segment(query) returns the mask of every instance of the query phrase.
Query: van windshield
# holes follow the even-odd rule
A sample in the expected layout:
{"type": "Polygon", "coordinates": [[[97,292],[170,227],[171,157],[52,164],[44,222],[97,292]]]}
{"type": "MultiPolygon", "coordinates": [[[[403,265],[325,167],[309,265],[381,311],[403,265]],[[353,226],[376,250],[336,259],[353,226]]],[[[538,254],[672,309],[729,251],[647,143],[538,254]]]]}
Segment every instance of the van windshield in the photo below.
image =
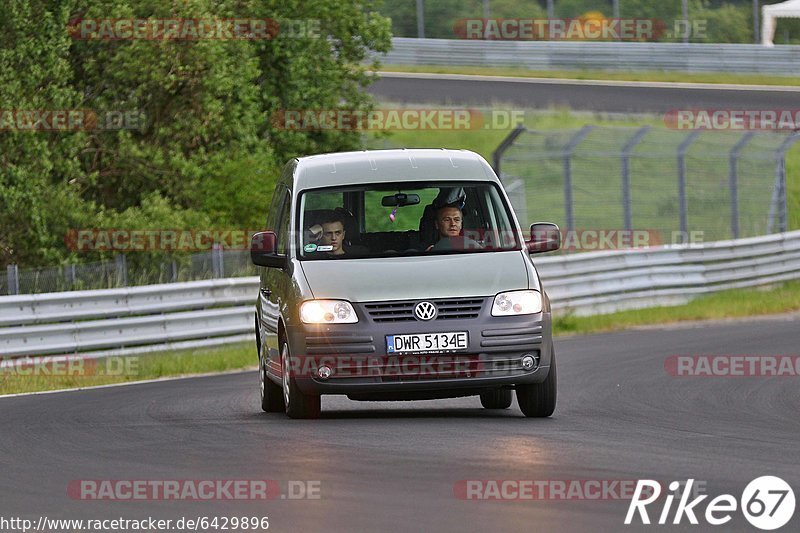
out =
{"type": "Polygon", "coordinates": [[[304,192],[300,198],[299,237],[299,257],[305,260],[322,260],[464,253],[481,253],[522,249],[508,206],[496,184],[488,182],[395,183],[316,189],[304,192]]]}

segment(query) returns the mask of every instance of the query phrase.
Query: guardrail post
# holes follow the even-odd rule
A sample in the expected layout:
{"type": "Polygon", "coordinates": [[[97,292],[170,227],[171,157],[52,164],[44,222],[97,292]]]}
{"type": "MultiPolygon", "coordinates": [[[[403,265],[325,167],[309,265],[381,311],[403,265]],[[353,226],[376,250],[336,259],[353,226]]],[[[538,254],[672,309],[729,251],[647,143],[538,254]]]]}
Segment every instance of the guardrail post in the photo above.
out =
{"type": "Polygon", "coordinates": [[[739,225],[739,212],[738,189],[738,160],[740,153],[745,146],[752,138],[755,134],[755,132],[750,131],[745,133],[732,149],[729,155],[729,180],[731,211],[731,232],[733,240],[740,238],[739,225]]]}
{"type": "Polygon", "coordinates": [[[117,285],[120,287],[124,287],[128,286],[127,266],[125,254],[117,254],[115,257],[115,266],[117,278],[117,285]]]}
{"type": "Polygon", "coordinates": [[[7,267],[7,295],[15,295],[19,294],[20,289],[19,285],[19,281],[18,268],[16,264],[9,264],[7,267]]]}
{"type": "Polygon", "coordinates": [[[178,271],[177,264],[176,260],[173,259],[171,262],[171,278],[172,282],[177,282],[178,276],[178,271]]]}
{"type": "Polygon", "coordinates": [[[680,224],[680,229],[682,236],[688,236],[688,205],[686,193],[686,167],[685,156],[690,146],[697,138],[700,134],[700,131],[693,131],[680,145],[678,149],[678,192],[680,224]]]}
{"type": "Polygon", "coordinates": [[[641,128],[631,137],[622,149],[621,157],[622,161],[622,196],[624,215],[624,226],[627,231],[632,231],[632,210],[630,192],[630,156],[633,150],[650,130],[651,126],[648,125],[641,128]]]}
{"type": "Polygon", "coordinates": [[[493,153],[493,170],[502,181],[502,177],[500,171],[500,166],[502,157],[505,152],[526,129],[524,125],[518,125],[500,144],[493,153]]]}
{"type": "Polygon", "coordinates": [[[770,209],[767,233],[774,233],[776,214],[778,221],[778,232],[785,232],[788,230],[787,209],[786,176],[786,168],[785,155],[791,146],[800,139],[800,133],[796,132],[788,136],[776,151],[775,156],[776,162],[775,181],[770,209]]]}
{"type": "Polygon", "coordinates": [[[595,127],[592,125],[587,125],[582,128],[566,145],[563,152],[564,184],[564,193],[566,224],[566,230],[574,229],[573,193],[571,160],[576,148],[595,127]]]}

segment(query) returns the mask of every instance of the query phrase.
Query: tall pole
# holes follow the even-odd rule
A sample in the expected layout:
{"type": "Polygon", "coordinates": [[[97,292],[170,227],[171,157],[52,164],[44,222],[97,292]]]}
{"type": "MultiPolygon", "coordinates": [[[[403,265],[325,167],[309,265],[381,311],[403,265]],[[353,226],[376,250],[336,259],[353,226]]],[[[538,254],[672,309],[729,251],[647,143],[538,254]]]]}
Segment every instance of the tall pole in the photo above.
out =
{"type": "Polygon", "coordinates": [[[619,0],[613,0],[613,18],[615,19],[619,19],[620,17],[620,7],[619,0]]]}
{"type": "Polygon", "coordinates": [[[548,19],[553,19],[555,18],[554,9],[554,0],[547,0],[547,15],[548,19]]]}
{"type": "Polygon", "coordinates": [[[759,0],[753,0],[753,10],[754,32],[754,44],[760,44],[761,39],[760,32],[760,11],[759,0]]]}
{"type": "Polygon", "coordinates": [[[416,5],[417,22],[417,26],[418,38],[425,38],[424,8],[424,0],[417,0],[416,5]]]}
{"type": "Polygon", "coordinates": [[[685,25],[684,29],[683,42],[688,44],[689,40],[689,36],[690,32],[689,25],[688,4],[688,0],[682,0],[682,18],[685,25]]]}

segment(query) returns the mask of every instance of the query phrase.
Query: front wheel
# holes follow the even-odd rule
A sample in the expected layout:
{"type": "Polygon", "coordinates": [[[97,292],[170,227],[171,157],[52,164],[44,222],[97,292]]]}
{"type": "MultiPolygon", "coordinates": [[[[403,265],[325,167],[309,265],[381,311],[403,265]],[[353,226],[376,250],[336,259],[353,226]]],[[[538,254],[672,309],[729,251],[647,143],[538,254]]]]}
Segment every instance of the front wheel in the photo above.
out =
{"type": "Polygon", "coordinates": [[[521,410],[526,417],[548,417],[552,415],[555,409],[557,396],[557,384],[556,361],[554,349],[551,346],[551,361],[548,375],[545,380],[541,383],[521,385],[517,385],[516,390],[517,401],[521,410]]]}
{"type": "Polygon", "coordinates": [[[273,382],[267,375],[266,362],[264,355],[260,353],[259,360],[259,378],[261,405],[263,411],[268,412],[282,412],[285,410],[284,399],[281,387],[273,382]]]}
{"type": "Polygon", "coordinates": [[[282,373],[283,397],[286,413],[290,418],[303,419],[311,419],[320,417],[321,405],[321,399],[319,395],[305,395],[298,387],[296,380],[291,371],[291,356],[288,343],[284,341],[281,349],[282,373]]]}

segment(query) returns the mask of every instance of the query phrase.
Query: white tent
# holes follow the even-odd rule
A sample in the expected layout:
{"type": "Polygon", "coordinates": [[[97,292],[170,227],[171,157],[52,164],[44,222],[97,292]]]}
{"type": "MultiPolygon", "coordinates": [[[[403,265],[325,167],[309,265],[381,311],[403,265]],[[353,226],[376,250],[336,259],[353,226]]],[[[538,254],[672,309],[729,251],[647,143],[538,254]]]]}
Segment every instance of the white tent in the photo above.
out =
{"type": "Polygon", "coordinates": [[[789,0],[779,4],[767,5],[762,8],[762,44],[766,46],[774,46],[773,42],[776,22],[776,18],[800,18],[800,0],[789,0]]]}

